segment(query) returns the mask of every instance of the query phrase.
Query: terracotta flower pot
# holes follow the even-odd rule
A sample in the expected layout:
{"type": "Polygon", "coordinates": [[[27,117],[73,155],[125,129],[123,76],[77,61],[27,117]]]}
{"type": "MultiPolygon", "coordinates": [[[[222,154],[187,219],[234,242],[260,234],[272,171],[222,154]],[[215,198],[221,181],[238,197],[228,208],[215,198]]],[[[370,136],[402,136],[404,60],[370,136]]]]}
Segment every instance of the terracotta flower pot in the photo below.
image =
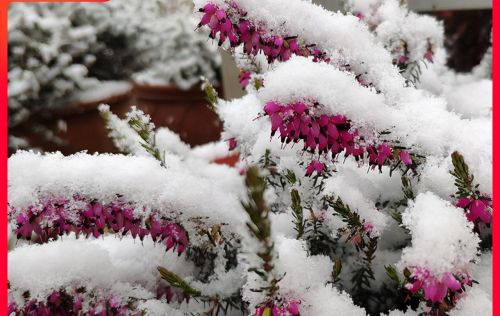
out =
{"type": "Polygon", "coordinates": [[[123,84],[122,87],[110,95],[98,99],[101,87],[96,89],[96,98],[87,98],[83,101],[70,101],[71,105],[60,109],[51,111],[49,118],[34,117],[25,124],[12,131],[13,134],[20,137],[26,138],[32,148],[37,148],[47,152],[60,151],[66,155],[72,154],[81,151],[86,150],[91,153],[97,152],[102,153],[119,153],[109,136],[104,122],[99,113],[98,106],[103,103],[110,105],[111,111],[122,117],[128,110],[132,104],[133,90],[131,85],[123,84]],[[47,138],[47,134],[53,135],[47,138]]]}
{"type": "Polygon", "coordinates": [[[222,129],[222,125],[217,115],[207,107],[207,103],[204,92],[198,87],[187,90],[182,90],[172,85],[152,85],[137,83],[134,83],[134,99],[133,103],[149,115],[157,127],[167,127],[178,134],[183,141],[191,145],[199,145],[218,140],[222,129]]]}

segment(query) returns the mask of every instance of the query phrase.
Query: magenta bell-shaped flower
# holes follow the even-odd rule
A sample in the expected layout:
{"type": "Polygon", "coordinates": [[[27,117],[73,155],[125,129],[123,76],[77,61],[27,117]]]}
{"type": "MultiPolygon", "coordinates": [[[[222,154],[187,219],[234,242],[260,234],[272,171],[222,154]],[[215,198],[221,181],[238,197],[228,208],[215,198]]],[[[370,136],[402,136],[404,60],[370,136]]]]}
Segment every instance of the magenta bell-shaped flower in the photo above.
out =
{"type": "Polygon", "coordinates": [[[409,166],[413,163],[412,162],[409,152],[405,150],[402,150],[400,153],[400,159],[403,163],[405,166],[409,166]]]}
{"type": "Polygon", "coordinates": [[[306,176],[311,176],[315,171],[319,176],[323,172],[325,168],[325,164],[324,164],[319,161],[312,161],[310,165],[306,168],[306,176]]]}
{"type": "Polygon", "coordinates": [[[227,140],[228,146],[228,147],[230,151],[235,149],[237,145],[237,143],[236,138],[232,137],[234,138],[231,138],[227,140]]]}
{"type": "Polygon", "coordinates": [[[466,215],[467,217],[470,221],[474,221],[478,218],[480,218],[483,223],[488,224],[491,222],[491,214],[488,209],[489,209],[489,206],[483,200],[479,199],[475,200],[470,204],[469,211],[466,215]]]}

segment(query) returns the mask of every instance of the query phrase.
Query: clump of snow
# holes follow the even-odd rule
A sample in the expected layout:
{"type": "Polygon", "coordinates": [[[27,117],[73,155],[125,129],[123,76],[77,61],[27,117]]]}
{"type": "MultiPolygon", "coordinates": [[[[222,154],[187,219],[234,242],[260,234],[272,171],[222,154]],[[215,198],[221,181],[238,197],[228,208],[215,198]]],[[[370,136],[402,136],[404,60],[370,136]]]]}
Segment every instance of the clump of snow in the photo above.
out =
{"type": "Polygon", "coordinates": [[[29,290],[32,298],[45,298],[54,290],[67,287],[75,289],[84,285],[88,290],[104,290],[111,291],[117,282],[133,286],[140,286],[154,293],[160,277],[155,267],[168,264],[169,268],[177,274],[184,276],[191,274],[194,268],[191,263],[171,252],[165,252],[163,247],[157,247],[148,236],[142,243],[129,237],[119,239],[113,236],[107,236],[101,239],[92,240],[78,239],[71,235],[61,240],[42,245],[29,245],[18,247],[9,253],[8,259],[9,267],[8,275],[11,288],[20,293],[29,290]]]}
{"type": "Polygon", "coordinates": [[[448,105],[451,110],[461,114],[466,118],[486,117],[491,116],[493,103],[492,97],[493,93],[493,86],[491,80],[483,79],[484,80],[470,82],[457,85],[452,87],[447,91],[445,93],[448,105]]]}
{"type": "Polygon", "coordinates": [[[401,259],[401,266],[416,266],[426,268],[436,275],[440,275],[446,272],[467,270],[471,262],[477,259],[479,238],[473,231],[473,226],[466,218],[463,210],[457,208],[429,192],[419,194],[403,214],[403,224],[409,229],[412,236],[412,245],[404,250],[401,259]]]}
{"type": "Polygon", "coordinates": [[[328,285],[316,288],[315,288],[308,291],[303,294],[303,300],[308,303],[303,307],[306,312],[305,315],[329,315],[333,312],[339,315],[363,316],[367,315],[366,311],[362,308],[354,304],[348,294],[340,291],[333,287],[328,285]]]}
{"type": "Polygon", "coordinates": [[[280,283],[281,290],[285,292],[302,292],[306,289],[323,284],[330,277],[332,263],[329,257],[320,255],[316,256],[308,256],[304,243],[295,239],[290,239],[283,237],[278,237],[276,246],[278,261],[277,270],[284,276],[280,283]],[[288,264],[292,262],[294,264],[288,264]]]}

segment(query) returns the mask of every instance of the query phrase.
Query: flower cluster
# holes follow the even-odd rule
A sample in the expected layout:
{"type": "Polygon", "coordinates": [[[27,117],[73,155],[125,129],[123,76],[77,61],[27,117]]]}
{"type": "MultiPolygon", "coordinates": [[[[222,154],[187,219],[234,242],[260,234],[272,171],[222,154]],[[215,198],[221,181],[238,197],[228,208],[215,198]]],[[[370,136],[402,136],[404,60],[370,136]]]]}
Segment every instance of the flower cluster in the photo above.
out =
{"type": "Polygon", "coordinates": [[[469,170],[469,168],[462,155],[457,152],[451,154],[452,159],[453,169],[450,173],[455,179],[455,185],[457,189],[455,196],[456,199],[455,206],[462,208],[466,211],[466,216],[468,220],[475,223],[476,225],[481,222],[485,224],[490,224],[492,219],[492,199],[488,196],[482,193],[479,189],[479,185],[474,183],[474,177],[469,170]]]}
{"type": "Polygon", "coordinates": [[[275,303],[271,302],[265,304],[257,307],[254,315],[257,316],[300,316],[299,306],[301,302],[297,300],[288,301],[281,305],[276,305],[275,303]]]}
{"type": "MultiPolygon", "coordinates": [[[[304,143],[304,151],[308,151],[312,153],[326,154],[330,151],[334,157],[345,151],[345,157],[352,156],[357,160],[363,159],[366,152],[370,165],[374,168],[375,166],[382,167],[388,160],[400,161],[406,166],[410,166],[412,162],[409,152],[404,150],[396,151],[389,144],[385,143],[378,145],[363,145],[363,140],[357,129],[353,128],[349,119],[342,115],[329,115],[323,114],[319,116],[312,114],[311,107],[305,103],[301,102],[285,105],[271,101],[264,106],[265,115],[269,116],[271,120],[271,138],[278,131],[281,138],[281,142],[285,144],[296,143],[302,140],[304,143]]],[[[306,174],[310,175],[315,171],[320,174],[324,169],[324,165],[318,161],[314,161],[307,167],[306,174]]]]}
{"type": "Polygon", "coordinates": [[[492,202],[491,198],[485,197],[480,197],[479,199],[475,199],[471,197],[461,197],[456,202],[456,206],[467,210],[466,216],[469,221],[474,222],[478,219],[487,225],[491,222],[492,216],[491,212],[492,206],[492,202]]]}
{"type": "Polygon", "coordinates": [[[167,250],[176,249],[179,254],[184,252],[188,244],[188,237],[183,228],[176,223],[158,218],[154,214],[148,217],[143,225],[143,219],[135,214],[134,209],[130,204],[118,201],[105,204],[94,201],[89,201],[76,195],[72,200],[64,198],[48,198],[37,204],[29,206],[25,211],[12,210],[11,214],[17,214],[16,219],[17,227],[16,231],[18,238],[31,239],[34,232],[42,241],[46,241],[51,237],[72,233],[92,236],[96,238],[110,231],[124,235],[130,233],[133,238],[139,237],[142,241],[147,234],[156,242],[164,242],[167,250]]]}
{"type": "Polygon", "coordinates": [[[92,302],[84,302],[82,293],[76,292],[72,295],[68,294],[64,289],[58,291],[54,291],[43,301],[33,299],[28,302],[22,307],[18,306],[15,302],[11,302],[8,307],[8,315],[23,316],[27,315],[34,316],[65,315],[109,316],[110,315],[117,316],[142,315],[142,311],[132,311],[128,304],[123,304],[120,300],[113,296],[107,299],[92,299],[92,302]]]}
{"type": "Polygon", "coordinates": [[[367,24],[368,28],[372,31],[376,39],[382,43],[391,54],[393,64],[403,70],[411,70],[414,65],[422,61],[433,63],[435,52],[442,46],[443,40],[443,33],[442,28],[435,19],[430,19],[428,16],[420,15],[410,11],[404,2],[393,0],[379,0],[371,1],[370,5],[366,5],[366,1],[360,0],[349,0],[347,3],[347,10],[352,12],[362,22],[367,24]],[[408,25],[425,25],[425,27],[416,32],[414,28],[409,28],[408,25]],[[386,13],[391,11],[391,15],[386,13]]]}
{"type": "Polygon", "coordinates": [[[311,176],[315,171],[318,175],[321,174],[325,169],[325,164],[318,160],[313,160],[308,166],[306,169],[306,176],[311,176]]]}
{"type": "Polygon", "coordinates": [[[323,61],[328,63],[330,60],[325,53],[312,44],[308,45],[300,45],[296,36],[290,36],[270,35],[261,26],[256,26],[245,18],[246,14],[234,2],[227,11],[212,3],[208,3],[202,8],[200,8],[200,12],[204,13],[198,26],[200,27],[206,25],[210,28],[210,37],[214,39],[218,36],[218,46],[222,45],[227,39],[232,47],[236,47],[242,44],[245,53],[256,56],[261,51],[267,58],[269,63],[276,61],[287,61],[293,55],[308,56],[312,56],[315,62],[323,61]]]}
{"type": "Polygon", "coordinates": [[[410,292],[415,293],[423,289],[424,300],[434,303],[442,303],[448,296],[451,304],[454,305],[459,297],[457,294],[462,294],[465,285],[472,286],[473,279],[466,273],[461,272],[456,274],[448,273],[450,272],[445,273],[439,278],[434,275],[427,269],[420,267],[414,267],[410,276],[412,281],[405,286],[410,292]]]}

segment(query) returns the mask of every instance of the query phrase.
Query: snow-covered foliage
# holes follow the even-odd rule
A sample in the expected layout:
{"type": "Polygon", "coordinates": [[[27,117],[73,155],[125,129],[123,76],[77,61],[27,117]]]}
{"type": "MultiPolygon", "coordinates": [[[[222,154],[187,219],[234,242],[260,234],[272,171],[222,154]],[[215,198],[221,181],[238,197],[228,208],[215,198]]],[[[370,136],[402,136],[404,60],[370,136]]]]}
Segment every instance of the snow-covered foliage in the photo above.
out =
{"type": "MultiPolygon", "coordinates": [[[[9,218],[18,242],[9,255],[10,307],[18,315],[26,315],[34,308],[62,313],[75,310],[86,314],[135,315],[252,315],[257,316],[338,315],[468,315],[473,311],[491,315],[491,228],[493,205],[491,198],[491,114],[465,116],[451,109],[446,96],[410,85],[393,62],[391,47],[386,47],[357,16],[332,13],[305,0],[195,0],[201,29],[209,29],[211,37],[250,65],[258,65],[259,74],[246,74],[248,95],[228,102],[220,99],[206,81],[207,100],[225,123],[220,142],[192,149],[166,128],[156,129],[147,115],[134,108],[121,120],[104,105],[99,107],[113,140],[126,155],[76,155],[17,153],[9,159],[9,218]],[[41,255],[51,265],[39,267],[41,255]],[[86,258],[77,262],[75,252],[86,258]]],[[[470,104],[481,110],[486,105],[470,104]]]]}
{"type": "Polygon", "coordinates": [[[397,0],[350,0],[346,2],[347,10],[355,15],[368,26],[375,36],[376,40],[382,44],[391,54],[393,62],[396,65],[402,70],[404,76],[411,81],[417,80],[421,71],[422,63],[432,63],[434,58],[436,51],[442,47],[443,37],[443,28],[434,18],[409,11],[405,1],[397,0]]]}
{"type": "MultiPolygon", "coordinates": [[[[198,22],[189,9],[184,9],[175,13],[143,18],[141,22],[141,35],[136,45],[144,52],[141,57],[149,66],[144,70],[134,75],[135,80],[144,84],[174,84],[182,89],[188,89],[199,83],[202,76],[218,84],[218,72],[221,62],[216,45],[207,39],[207,34],[203,32],[194,32],[198,22]]],[[[160,12],[158,9],[153,12],[160,12]]]]}
{"type": "Polygon", "coordinates": [[[95,87],[97,79],[88,77],[89,67],[95,62],[95,57],[90,53],[91,49],[97,42],[97,35],[95,29],[88,25],[74,25],[64,5],[19,3],[9,6],[9,84],[8,88],[9,100],[9,125],[11,126],[23,121],[29,116],[31,112],[38,111],[46,105],[56,106],[74,90],[95,87]]]}

